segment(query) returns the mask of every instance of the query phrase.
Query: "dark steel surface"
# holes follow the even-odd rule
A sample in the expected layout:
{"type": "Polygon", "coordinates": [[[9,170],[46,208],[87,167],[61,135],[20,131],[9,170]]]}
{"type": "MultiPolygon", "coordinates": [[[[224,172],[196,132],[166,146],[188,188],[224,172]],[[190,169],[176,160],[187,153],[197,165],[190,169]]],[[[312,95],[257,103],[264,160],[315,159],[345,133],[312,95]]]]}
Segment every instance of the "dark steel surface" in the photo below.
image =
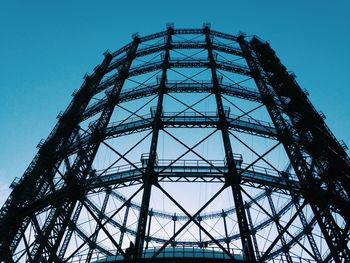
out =
{"type": "Polygon", "coordinates": [[[243,34],[234,36],[212,30],[206,25],[201,29],[176,29],[170,26],[164,31],[143,37],[135,36],[132,42],[114,52],[105,54],[105,59],[84,82],[65,111],[59,115],[59,120],[47,139],[39,144],[38,152],[22,177],[11,184],[12,192],[0,211],[0,262],[108,262],[130,261],[135,262],[243,262],[348,262],[350,258],[350,160],[342,144],[337,140],[293,77],[282,64],[269,44],[256,37],[247,39],[243,34]],[[164,187],[164,183],[173,184],[186,182],[222,185],[196,212],[190,212],[164,187]],[[236,155],[233,139],[243,142],[235,132],[266,139],[276,143],[251,163],[244,163],[241,155],[236,155]],[[121,154],[118,149],[108,144],[108,140],[141,133],[133,147],[150,138],[149,152],[141,157],[141,163],[128,161],[127,155],[133,148],[121,154]],[[226,97],[257,103],[266,109],[271,122],[255,120],[244,110],[242,115],[231,114],[225,105],[226,97]],[[199,159],[157,159],[161,131],[199,159]],[[209,160],[196,152],[196,147],[216,134],[220,134],[225,160],[209,160]],[[137,100],[154,100],[156,105],[148,115],[138,113],[140,109],[127,110],[130,116],[116,123],[111,120],[116,108],[137,100]],[[172,96],[179,93],[189,94],[207,94],[214,97],[216,111],[199,111],[193,106],[172,96]],[[127,164],[99,170],[92,168],[100,147],[106,147],[127,164]],[[264,158],[281,144],[290,163],[286,171],[257,166],[256,162],[263,161],[269,166],[274,166],[264,158]],[[211,133],[194,145],[188,145],[166,129],[212,129],[211,133]],[[210,77],[200,81],[191,76],[182,81],[171,79],[168,74],[170,69],[208,69],[210,77]],[[151,194],[157,190],[170,200],[181,213],[169,213],[150,208],[151,194]],[[215,212],[203,212],[225,190],[230,190],[234,208],[219,208],[215,212]],[[135,77],[161,73],[158,81],[138,83],[137,89],[124,89],[125,83],[135,77]],[[162,220],[170,221],[172,232],[167,236],[152,234],[151,227],[162,220]],[[255,82],[255,89],[238,82],[230,83],[222,81],[224,71],[255,82]],[[164,111],[165,95],[185,106],[185,110],[164,111]],[[181,239],[181,231],[188,231],[190,226],[197,226],[198,240],[181,239]],[[191,55],[181,57],[170,52],[176,51],[203,50],[202,57],[191,55]],[[222,231],[221,236],[215,236],[208,224],[209,220],[216,220],[222,231]],[[263,244],[259,242],[268,228],[276,233],[273,238],[263,244]],[[236,217],[237,231],[230,231],[229,217],[236,217]],[[136,62],[158,53],[163,54],[159,58],[141,63],[136,62]],[[127,188],[133,189],[132,196],[125,196],[117,191],[127,188]],[[217,52],[237,57],[236,61],[217,56],[217,52]],[[178,253],[182,247],[183,255],[168,259],[168,252],[178,253]],[[104,193],[100,206],[91,196],[104,193]],[[275,196],[289,197],[282,205],[277,203],[275,196]],[[253,219],[253,207],[265,216],[253,219]],[[89,228],[81,220],[83,210],[89,220],[89,228]],[[111,212],[108,207],[111,200],[119,204],[111,212]],[[248,188],[258,189],[260,194],[252,196],[248,188]],[[299,246],[302,255],[295,255],[294,246],[299,246]],[[201,258],[195,253],[206,253],[210,250],[211,254],[201,258]],[[109,246],[100,240],[102,235],[108,241],[109,246]],[[198,36],[189,40],[180,36],[198,36]],[[89,121],[88,128],[83,128],[84,121],[89,121]],[[140,203],[134,200],[137,195],[141,196],[140,203]],[[128,237],[131,242],[129,248],[125,244],[128,237]],[[133,226],[128,222],[135,216],[133,226]],[[198,252],[189,253],[189,247],[198,252]]]}

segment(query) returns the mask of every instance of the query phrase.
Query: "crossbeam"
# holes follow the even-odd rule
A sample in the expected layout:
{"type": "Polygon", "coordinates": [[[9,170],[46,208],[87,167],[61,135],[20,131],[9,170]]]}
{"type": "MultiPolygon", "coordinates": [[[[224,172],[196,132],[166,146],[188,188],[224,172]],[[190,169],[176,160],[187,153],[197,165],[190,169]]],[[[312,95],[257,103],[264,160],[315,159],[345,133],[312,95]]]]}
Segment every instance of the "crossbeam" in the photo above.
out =
{"type": "MultiPolygon", "coordinates": [[[[180,160],[169,166],[174,161],[169,159],[160,159],[155,167],[155,171],[158,175],[158,181],[163,182],[216,182],[220,183],[224,182],[224,175],[228,172],[228,168],[224,161],[212,160],[208,161],[213,165],[209,165],[205,162],[197,160],[180,160]]],[[[246,170],[244,169],[249,165],[244,163],[240,164],[241,160],[236,158],[237,171],[240,172],[244,171],[242,174],[242,184],[259,188],[267,186],[272,187],[285,193],[287,192],[283,190],[287,190],[299,193],[302,191],[302,186],[297,180],[289,179],[281,175],[274,170],[258,166],[252,166],[246,170]]],[[[124,186],[122,185],[139,184],[142,180],[142,173],[145,169],[141,162],[134,164],[138,169],[133,166],[127,165],[111,168],[110,172],[107,173],[102,176],[98,176],[98,171],[96,177],[86,181],[85,185],[86,189],[102,188],[108,186],[115,185],[124,186]]]]}

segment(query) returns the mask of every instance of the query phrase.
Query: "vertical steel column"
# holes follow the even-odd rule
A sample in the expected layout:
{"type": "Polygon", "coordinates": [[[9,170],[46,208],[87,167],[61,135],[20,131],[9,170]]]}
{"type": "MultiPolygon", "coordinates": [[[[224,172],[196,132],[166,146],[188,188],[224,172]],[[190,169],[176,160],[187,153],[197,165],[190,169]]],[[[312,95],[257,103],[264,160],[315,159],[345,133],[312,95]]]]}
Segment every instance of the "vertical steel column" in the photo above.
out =
{"type": "Polygon", "coordinates": [[[203,31],[205,35],[208,52],[209,60],[209,66],[211,70],[213,82],[213,91],[212,91],[215,95],[217,106],[217,110],[219,117],[218,129],[221,129],[222,136],[228,168],[228,172],[225,176],[225,183],[229,186],[231,186],[232,191],[237,214],[237,218],[241,237],[242,247],[243,252],[246,258],[250,262],[254,262],[256,261],[254,253],[253,246],[246,216],[242,197],[240,189],[240,183],[241,179],[237,171],[236,166],[234,159],[229,135],[227,119],[225,114],[221,96],[221,89],[220,85],[218,81],[216,69],[216,64],[213,53],[213,48],[210,36],[210,31],[209,27],[205,27],[203,31]]]}
{"type": "Polygon", "coordinates": [[[126,206],[126,208],[123,221],[122,226],[120,230],[121,231],[119,241],[119,246],[121,246],[122,248],[122,246],[124,235],[126,231],[126,226],[129,213],[129,211],[131,204],[129,201],[127,201],[126,206]]]}
{"type": "MultiPolygon", "coordinates": [[[[203,243],[202,245],[202,241],[201,228],[199,227],[198,231],[199,229],[199,247],[202,247],[203,243]]],[[[198,214],[197,220],[199,224],[200,227],[201,225],[202,217],[199,215],[198,214]]]]}
{"type": "MultiPolygon", "coordinates": [[[[76,224],[79,218],[81,211],[83,207],[83,203],[79,201],[75,209],[74,214],[71,220],[69,221],[68,226],[68,230],[66,235],[64,239],[58,255],[58,259],[63,259],[67,249],[72,236],[75,229],[76,224]]],[[[77,133],[76,139],[79,141],[80,145],[79,150],[79,154],[83,154],[83,148],[81,145],[81,138],[78,130],[77,133]]],[[[68,170],[72,168],[67,157],[65,160],[67,167],[68,170]]],[[[40,234],[37,235],[40,236],[40,234]]]]}
{"type": "MultiPolygon", "coordinates": [[[[299,218],[303,226],[304,230],[306,234],[312,250],[317,261],[317,262],[321,262],[323,261],[315,240],[312,234],[312,226],[309,225],[307,221],[306,217],[304,213],[300,208],[299,200],[300,198],[295,192],[291,191],[289,192],[292,197],[293,202],[295,207],[297,211],[300,210],[299,214],[299,218]]],[[[282,176],[287,179],[289,179],[289,175],[288,172],[291,168],[291,164],[289,164],[289,165],[285,172],[282,173],[282,176]]]]}
{"type": "Polygon", "coordinates": [[[91,76],[87,76],[82,86],[76,93],[73,99],[44,143],[39,150],[22,177],[19,183],[13,190],[0,211],[0,257],[9,260],[18,244],[22,235],[20,229],[26,229],[30,221],[30,216],[25,215],[25,211],[19,211],[21,207],[41,197],[42,193],[45,192],[51,183],[57,168],[63,160],[63,155],[58,154],[61,150],[65,148],[70,138],[75,131],[82,115],[93,95],[95,88],[100,82],[112,59],[112,55],[106,54],[105,58],[101,65],[97,67],[95,71],[91,76]]]}
{"type": "Polygon", "coordinates": [[[306,187],[304,198],[308,201],[311,208],[316,217],[317,221],[329,247],[335,262],[340,263],[342,257],[346,259],[350,259],[350,251],[343,237],[341,230],[334,220],[334,219],[327,205],[327,201],[323,199],[327,193],[318,186],[300,150],[300,146],[293,141],[292,127],[287,124],[275,100],[275,94],[271,87],[267,86],[267,80],[264,76],[264,72],[260,65],[259,61],[253,56],[254,54],[243,36],[238,36],[238,41],[249,68],[259,90],[263,101],[278,132],[279,138],[283,145],[297,175],[299,180],[306,187]]]}
{"type": "Polygon", "coordinates": [[[150,239],[150,235],[151,225],[153,214],[153,210],[151,207],[151,210],[149,212],[149,219],[147,232],[147,236],[145,237],[146,241],[146,245],[145,247],[147,250],[150,239]]]}
{"type": "Polygon", "coordinates": [[[222,216],[224,225],[225,235],[225,241],[227,245],[227,250],[230,251],[230,241],[228,236],[228,232],[226,218],[227,214],[223,209],[221,215],[222,216]]]}
{"type": "MultiPolygon", "coordinates": [[[[176,231],[176,226],[177,216],[175,212],[174,215],[172,218],[174,222],[173,225],[173,235],[175,235],[176,231]]],[[[175,244],[175,240],[172,245],[175,246],[176,242],[175,244]]]]}
{"type": "Polygon", "coordinates": [[[58,258],[63,259],[67,249],[72,236],[75,228],[75,223],[76,223],[78,219],[83,206],[83,205],[80,201],[76,207],[73,217],[68,226],[68,231],[65,237],[59,252],[58,257],[58,258]]]}
{"type": "Polygon", "coordinates": [[[320,115],[312,105],[305,94],[295,80],[293,75],[289,73],[276,56],[272,48],[267,44],[265,44],[256,38],[252,39],[251,44],[271,86],[276,94],[281,103],[283,112],[289,117],[292,124],[299,136],[299,143],[304,152],[312,157],[314,169],[311,169],[317,179],[322,181],[325,185],[329,194],[327,201],[339,209],[343,217],[350,222],[350,217],[348,212],[350,208],[350,161],[345,151],[331,132],[320,115]]]}
{"type": "MultiPolygon", "coordinates": [[[[95,248],[94,246],[96,243],[96,242],[98,235],[100,229],[99,224],[96,224],[95,229],[93,233],[96,233],[92,238],[90,242],[89,243],[90,247],[86,258],[85,262],[88,263],[91,261],[92,255],[95,248]]],[[[104,216],[107,205],[110,196],[111,190],[112,192],[111,188],[107,188],[103,203],[101,208],[100,213],[98,217],[101,221],[103,217],[104,216]]]]}
{"type": "Polygon", "coordinates": [[[149,154],[149,162],[148,160],[146,171],[143,177],[143,181],[144,187],[141,205],[136,236],[135,241],[135,245],[134,258],[140,258],[142,254],[145,239],[145,235],[149,205],[151,193],[151,189],[153,184],[157,183],[158,179],[154,169],[157,153],[156,154],[157,147],[159,130],[162,128],[161,113],[162,115],[163,99],[164,95],[166,92],[166,72],[167,72],[171,46],[171,37],[174,31],[173,27],[169,27],[167,31],[165,54],[163,59],[162,70],[162,76],[159,88],[158,99],[156,111],[154,118],[153,127],[153,131],[149,154]]]}
{"type": "MultiPolygon", "coordinates": [[[[322,257],[319,251],[313,236],[312,233],[312,226],[307,223],[307,220],[302,210],[299,213],[299,217],[302,224],[305,232],[306,234],[312,250],[314,254],[314,255],[318,262],[322,262],[322,257]]],[[[294,203],[296,209],[299,210],[300,210],[300,203],[299,205],[298,199],[299,199],[295,193],[291,193],[294,203]]]]}
{"type": "Polygon", "coordinates": [[[78,190],[80,185],[88,176],[99,146],[105,135],[105,130],[111,117],[116,104],[117,104],[121,90],[126,79],[132,62],[135,56],[139,42],[139,38],[135,37],[128,53],[127,58],[120,71],[113,89],[107,94],[107,102],[96,124],[93,128],[92,135],[88,145],[77,156],[71,169],[65,175],[66,178],[67,190],[58,203],[51,211],[44,225],[42,233],[37,239],[31,252],[31,256],[34,262],[38,261],[42,257],[48,257],[48,262],[58,261],[56,253],[68,224],[70,217],[77,202],[85,193],[78,190]]]}
{"type": "Polygon", "coordinates": [[[257,240],[255,235],[256,231],[257,230],[253,229],[254,227],[250,211],[250,206],[246,201],[245,204],[247,215],[248,220],[252,236],[253,242],[255,247],[255,251],[256,257],[259,262],[260,259],[260,253],[257,240]]]}
{"type": "Polygon", "coordinates": [[[284,235],[280,232],[282,232],[281,225],[276,223],[277,222],[279,221],[279,218],[276,212],[276,211],[271,195],[272,194],[271,191],[267,191],[267,196],[270,208],[272,212],[273,218],[275,222],[277,230],[279,234],[280,235],[281,235],[280,239],[282,244],[282,249],[285,255],[286,259],[288,263],[293,263],[293,261],[289,253],[289,247],[287,247],[287,244],[285,240],[284,235]]]}

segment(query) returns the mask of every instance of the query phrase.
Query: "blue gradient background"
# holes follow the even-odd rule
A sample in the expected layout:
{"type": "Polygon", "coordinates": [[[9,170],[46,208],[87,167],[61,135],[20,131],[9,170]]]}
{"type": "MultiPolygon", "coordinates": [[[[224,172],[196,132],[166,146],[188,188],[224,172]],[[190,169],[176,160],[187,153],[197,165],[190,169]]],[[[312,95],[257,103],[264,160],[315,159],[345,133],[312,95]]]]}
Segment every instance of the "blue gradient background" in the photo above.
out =
{"type": "Polygon", "coordinates": [[[138,32],[143,35],[163,30],[167,22],[174,22],[177,28],[188,28],[201,27],[203,22],[211,22],[213,29],[233,34],[243,31],[249,35],[256,34],[269,41],[288,70],[294,71],[301,86],[309,91],[311,100],[317,109],[323,111],[327,118],[327,123],[338,139],[342,139],[350,146],[350,110],[349,106],[350,90],[349,84],[350,68],[350,52],[349,48],[350,34],[350,1],[341,0],[337,1],[313,0],[305,1],[183,1],[15,1],[0,0],[0,87],[1,91],[0,102],[0,205],[9,193],[8,186],[15,176],[20,177],[36,153],[36,146],[40,139],[47,136],[55,124],[57,114],[66,107],[71,99],[71,93],[81,85],[84,73],[89,72],[104,59],[102,54],[106,49],[114,50],[129,42],[133,33],[138,32]]]}

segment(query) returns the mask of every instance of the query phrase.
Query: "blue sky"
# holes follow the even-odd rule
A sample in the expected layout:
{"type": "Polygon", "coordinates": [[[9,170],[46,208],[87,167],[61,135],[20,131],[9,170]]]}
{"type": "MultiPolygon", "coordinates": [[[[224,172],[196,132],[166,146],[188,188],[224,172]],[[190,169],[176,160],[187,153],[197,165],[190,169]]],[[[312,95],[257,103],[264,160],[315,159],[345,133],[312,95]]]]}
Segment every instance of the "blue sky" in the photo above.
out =
{"type": "Polygon", "coordinates": [[[114,50],[129,42],[133,33],[138,32],[143,35],[163,30],[167,22],[173,22],[177,28],[201,27],[203,22],[211,22],[213,29],[232,34],[243,31],[250,35],[255,34],[270,42],[272,46],[288,69],[295,72],[298,83],[309,91],[311,100],[317,109],[323,111],[327,117],[326,121],[338,139],[343,139],[350,147],[350,109],[348,105],[350,96],[350,86],[348,78],[350,73],[350,51],[349,47],[350,35],[350,2],[345,0],[333,1],[219,1],[98,1],[14,1],[0,0],[0,52],[1,66],[0,75],[1,103],[0,116],[1,125],[0,141],[0,204],[8,193],[7,187],[14,177],[20,177],[35,154],[37,143],[48,135],[55,123],[57,114],[67,106],[71,98],[71,93],[81,85],[84,74],[91,71],[103,58],[102,54],[106,49],[114,50]]]}

